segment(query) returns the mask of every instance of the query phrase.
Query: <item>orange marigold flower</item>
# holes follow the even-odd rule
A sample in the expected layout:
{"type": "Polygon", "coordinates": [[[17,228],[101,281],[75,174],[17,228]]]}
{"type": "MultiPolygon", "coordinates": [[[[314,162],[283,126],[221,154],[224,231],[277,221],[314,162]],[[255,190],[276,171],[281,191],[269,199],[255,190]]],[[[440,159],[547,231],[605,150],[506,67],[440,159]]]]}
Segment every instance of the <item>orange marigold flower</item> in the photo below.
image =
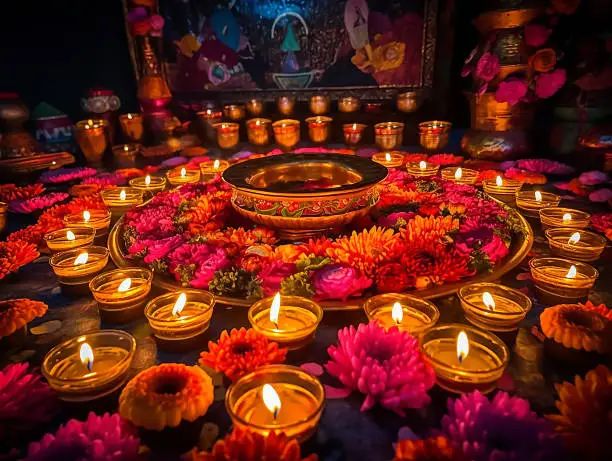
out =
{"type": "Polygon", "coordinates": [[[278,245],[274,250],[274,259],[284,263],[292,263],[298,260],[303,253],[303,251],[300,245],[292,244],[285,244],[283,245],[278,245]]]}
{"type": "Polygon", "coordinates": [[[17,240],[0,242],[0,279],[4,278],[7,274],[14,272],[23,266],[31,262],[39,256],[39,254],[36,245],[17,240]]]}
{"type": "Polygon", "coordinates": [[[587,310],[595,312],[611,321],[612,319],[612,309],[608,309],[605,304],[595,305],[590,301],[587,301],[585,304],[579,303],[579,306],[587,310]]]}
{"type": "Polygon", "coordinates": [[[450,216],[441,217],[439,216],[430,216],[425,218],[418,215],[407,222],[406,226],[400,230],[402,239],[408,243],[415,242],[431,241],[436,240],[459,227],[459,220],[450,216]]]}
{"type": "Polygon", "coordinates": [[[394,184],[389,184],[381,194],[379,200],[376,205],[376,208],[381,209],[394,205],[410,203],[422,203],[431,196],[429,194],[412,190],[406,190],[401,188],[394,184]]]}
{"type": "Polygon", "coordinates": [[[391,260],[398,247],[399,241],[399,235],[392,229],[374,226],[368,230],[364,230],[358,233],[354,231],[351,235],[340,238],[333,242],[327,250],[327,255],[337,262],[341,262],[359,269],[365,275],[369,277],[373,277],[376,271],[377,267],[391,260]]]}
{"type": "Polygon", "coordinates": [[[280,348],[276,342],[270,341],[262,334],[252,329],[232,329],[230,333],[224,330],[216,343],[211,341],[208,344],[208,351],[203,351],[200,355],[200,364],[210,367],[223,374],[233,381],[246,374],[251,372],[264,365],[280,363],[284,362],[287,352],[287,348],[280,348]]]}
{"type": "Polygon", "coordinates": [[[449,439],[441,436],[418,440],[402,440],[397,443],[395,455],[393,461],[463,461],[466,459],[461,451],[455,448],[449,439]]]}
{"type": "Polygon", "coordinates": [[[12,233],[7,237],[7,241],[21,241],[36,245],[39,249],[46,247],[43,238],[44,234],[51,231],[61,229],[63,226],[61,222],[54,221],[51,227],[42,225],[38,223],[33,225],[28,226],[12,233]]]}
{"type": "Polygon", "coordinates": [[[498,175],[503,176],[503,175],[504,174],[499,171],[491,169],[487,169],[489,170],[484,170],[479,173],[477,180],[477,184],[481,184],[483,182],[481,181],[490,180],[495,180],[498,175]]]}
{"type": "Polygon", "coordinates": [[[257,244],[264,244],[273,245],[277,240],[274,231],[267,228],[260,227],[250,230],[246,230],[242,228],[235,229],[231,228],[227,229],[225,232],[228,237],[230,242],[234,243],[241,247],[245,248],[257,244]]]}
{"type": "Polygon", "coordinates": [[[141,176],[145,176],[145,174],[143,170],[136,168],[122,168],[124,169],[119,169],[114,172],[126,178],[127,179],[129,179],[141,176]]]}
{"type": "Polygon", "coordinates": [[[296,440],[289,440],[284,433],[272,432],[265,436],[257,433],[236,428],[222,440],[217,441],[210,452],[192,453],[192,461],[271,461],[275,460],[284,461],[317,461],[318,457],[314,454],[302,459],[300,445],[296,440]]]}
{"type": "Polygon", "coordinates": [[[529,57],[528,64],[532,69],[538,72],[548,72],[552,70],[556,64],[557,60],[555,51],[551,48],[545,48],[537,51],[536,53],[529,57]]]}
{"type": "Polygon", "coordinates": [[[44,303],[23,298],[15,299],[0,301],[0,338],[5,337],[10,335],[24,326],[35,318],[40,317],[47,312],[48,306],[44,303]]]}
{"type": "Polygon", "coordinates": [[[101,185],[94,183],[90,184],[78,184],[70,187],[69,192],[72,196],[77,197],[83,197],[92,195],[98,193],[101,189],[101,185]]]}
{"type": "Polygon", "coordinates": [[[41,194],[45,191],[45,187],[39,183],[22,187],[18,187],[14,184],[10,184],[0,185],[0,201],[6,202],[13,200],[25,200],[37,196],[41,194]]]}
{"type": "Polygon", "coordinates": [[[589,195],[589,190],[580,182],[578,178],[574,178],[568,182],[567,187],[568,190],[579,196],[585,196],[589,195]]]}
{"type": "Polygon", "coordinates": [[[259,272],[263,266],[270,262],[274,254],[274,249],[271,245],[263,244],[249,246],[245,251],[239,263],[239,267],[249,272],[259,272]]]}
{"type": "Polygon", "coordinates": [[[331,247],[332,243],[330,240],[325,237],[320,237],[315,240],[311,239],[305,244],[300,245],[303,255],[313,255],[319,257],[323,257],[327,255],[327,250],[331,247]]]}

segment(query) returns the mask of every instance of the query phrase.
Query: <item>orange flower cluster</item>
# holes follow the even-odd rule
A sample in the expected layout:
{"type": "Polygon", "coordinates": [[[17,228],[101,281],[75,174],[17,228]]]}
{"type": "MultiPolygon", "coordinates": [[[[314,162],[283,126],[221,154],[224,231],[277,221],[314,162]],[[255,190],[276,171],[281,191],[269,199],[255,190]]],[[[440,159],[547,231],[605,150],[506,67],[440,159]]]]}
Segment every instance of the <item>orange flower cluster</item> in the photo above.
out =
{"type": "Polygon", "coordinates": [[[607,318],[607,319],[612,321],[612,309],[608,309],[605,304],[595,305],[590,301],[587,301],[585,304],[579,303],[579,306],[584,309],[595,312],[603,317],[607,318]]]}
{"type": "Polygon", "coordinates": [[[6,242],[0,242],[0,280],[9,274],[16,271],[21,267],[35,260],[40,255],[35,245],[26,243],[21,241],[8,241],[6,242]]]}
{"type": "Polygon", "coordinates": [[[385,185],[386,188],[385,193],[380,198],[376,205],[377,209],[383,209],[390,206],[400,204],[405,204],[413,202],[416,203],[423,203],[429,196],[429,194],[412,190],[406,190],[401,188],[394,184],[385,185]]]}
{"type": "Polygon", "coordinates": [[[262,334],[252,329],[232,329],[230,333],[224,330],[216,343],[211,341],[208,344],[208,351],[201,352],[199,363],[222,373],[233,381],[246,374],[251,372],[264,365],[280,363],[285,361],[287,348],[280,348],[276,342],[270,341],[262,334]]]}
{"type": "MultiPolygon", "coordinates": [[[[210,229],[211,220],[219,215],[229,207],[231,193],[221,191],[211,195],[204,195],[200,196],[194,205],[182,215],[182,220],[187,224],[189,232],[195,235],[205,232],[210,229]]],[[[222,226],[219,225],[214,227],[220,228],[222,226]]]]}
{"type": "Polygon", "coordinates": [[[395,455],[393,461],[462,461],[466,460],[464,454],[453,446],[448,438],[441,436],[418,440],[402,440],[397,443],[395,455]]]}
{"type": "Polygon", "coordinates": [[[6,202],[13,200],[23,200],[31,198],[37,196],[41,194],[45,191],[45,187],[39,183],[22,187],[18,187],[14,184],[10,184],[0,185],[0,201],[6,202]]]}
{"type": "Polygon", "coordinates": [[[48,306],[44,303],[23,298],[15,299],[0,301],[0,338],[8,336],[26,325],[35,318],[43,316],[48,311],[48,306]]]}
{"type": "Polygon", "coordinates": [[[418,215],[406,223],[408,224],[400,230],[401,235],[404,240],[409,243],[416,242],[426,242],[438,239],[452,230],[458,229],[459,225],[459,220],[449,216],[442,217],[438,216],[430,216],[426,218],[418,215]]]}

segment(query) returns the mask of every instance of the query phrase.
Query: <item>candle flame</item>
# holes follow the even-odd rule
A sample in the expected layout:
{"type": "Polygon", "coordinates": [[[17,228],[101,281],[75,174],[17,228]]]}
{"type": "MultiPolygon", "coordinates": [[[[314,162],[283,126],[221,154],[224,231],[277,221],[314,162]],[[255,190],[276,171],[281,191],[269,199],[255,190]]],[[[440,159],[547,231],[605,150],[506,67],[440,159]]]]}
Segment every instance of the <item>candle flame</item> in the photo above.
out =
{"type": "Polygon", "coordinates": [[[70,241],[74,241],[76,239],[75,235],[72,231],[68,230],[66,234],[66,239],[70,241]]]}
{"type": "Polygon", "coordinates": [[[128,112],[127,117],[129,120],[133,119],[133,117],[131,113],[129,113],[128,112]]]}
{"type": "Polygon", "coordinates": [[[357,130],[357,125],[355,122],[353,125],[353,130],[357,130]]]}
{"type": "Polygon", "coordinates": [[[268,409],[274,416],[275,420],[281,407],[281,402],[279,396],[273,387],[269,384],[265,384],[262,391],[263,399],[265,405],[268,409]]]}
{"type": "Polygon", "coordinates": [[[496,184],[498,187],[503,185],[503,182],[501,176],[498,175],[496,178],[496,184]]]}
{"type": "Polygon", "coordinates": [[[537,202],[541,202],[542,200],[542,195],[540,191],[535,191],[535,199],[537,202]]]}
{"type": "Polygon", "coordinates": [[[86,263],[88,262],[89,256],[87,252],[84,252],[77,256],[77,257],[74,262],[75,267],[77,265],[87,264],[86,263]]]}
{"type": "Polygon", "coordinates": [[[457,355],[460,365],[467,356],[468,356],[469,352],[469,343],[467,335],[465,331],[461,331],[457,338],[457,355]]]}
{"type": "Polygon", "coordinates": [[[576,278],[577,272],[575,265],[571,265],[571,266],[566,275],[566,278],[576,278]]]}
{"type": "Polygon", "coordinates": [[[182,311],[187,301],[185,293],[181,293],[178,298],[173,308],[172,313],[173,316],[179,315],[182,311]]]}
{"type": "Polygon", "coordinates": [[[572,234],[568,241],[568,244],[575,244],[579,242],[580,240],[580,233],[578,232],[574,232],[576,233],[572,234]]]}
{"type": "Polygon", "coordinates": [[[462,178],[462,170],[459,166],[455,172],[454,177],[457,181],[458,180],[462,178]]]}
{"type": "Polygon", "coordinates": [[[271,305],[270,314],[270,321],[274,323],[277,327],[278,329],[278,322],[280,310],[280,293],[277,293],[274,297],[274,298],[271,305]]]}
{"type": "Polygon", "coordinates": [[[92,119],[89,119],[87,123],[90,125],[94,125],[92,124],[94,123],[92,119]]]}
{"type": "Polygon", "coordinates": [[[58,163],[56,161],[52,161],[52,165],[56,165],[58,163]]]}
{"type": "Polygon", "coordinates": [[[149,186],[151,182],[151,178],[150,175],[147,175],[145,178],[145,185],[148,186],[149,186]]]}
{"type": "Polygon", "coordinates": [[[120,293],[128,291],[131,287],[132,283],[132,279],[131,278],[127,278],[121,282],[117,290],[120,293]]]}
{"type": "Polygon", "coordinates": [[[86,210],[83,213],[83,219],[85,223],[89,222],[91,217],[90,212],[86,210]]]}
{"type": "Polygon", "coordinates": [[[120,200],[125,200],[126,198],[126,192],[123,188],[120,193],[120,200]]]}
{"type": "Polygon", "coordinates": [[[128,145],[124,145],[124,148],[123,148],[125,152],[128,152],[129,148],[129,147],[128,145]]]}
{"type": "Polygon", "coordinates": [[[399,324],[402,322],[403,318],[403,311],[402,307],[399,302],[395,302],[392,309],[392,319],[397,323],[395,324],[399,324]]]}
{"type": "Polygon", "coordinates": [[[220,165],[220,163],[218,159],[216,159],[213,164],[213,169],[215,170],[219,169],[220,165]]]}
{"type": "Polygon", "coordinates": [[[391,155],[388,153],[386,153],[385,156],[385,161],[390,162],[391,160],[391,155]]]}
{"type": "Polygon", "coordinates": [[[186,169],[184,168],[182,168],[180,174],[182,178],[185,178],[186,174],[186,169]]]}
{"type": "Polygon", "coordinates": [[[564,224],[565,223],[570,222],[572,219],[572,217],[570,213],[565,213],[562,218],[564,224]]]}
{"type": "Polygon", "coordinates": [[[92,370],[94,358],[93,350],[89,344],[85,342],[81,346],[79,352],[80,359],[83,364],[87,366],[88,370],[91,372],[92,370]]]}
{"type": "Polygon", "coordinates": [[[87,130],[91,129],[90,128],[90,127],[87,123],[85,126],[86,131],[87,130]]]}
{"type": "Polygon", "coordinates": [[[484,292],[482,296],[482,300],[486,307],[490,310],[495,310],[495,302],[492,296],[489,292],[484,292]]]}
{"type": "Polygon", "coordinates": [[[427,165],[428,164],[424,161],[420,161],[419,164],[419,168],[422,169],[426,169],[427,165]]]}

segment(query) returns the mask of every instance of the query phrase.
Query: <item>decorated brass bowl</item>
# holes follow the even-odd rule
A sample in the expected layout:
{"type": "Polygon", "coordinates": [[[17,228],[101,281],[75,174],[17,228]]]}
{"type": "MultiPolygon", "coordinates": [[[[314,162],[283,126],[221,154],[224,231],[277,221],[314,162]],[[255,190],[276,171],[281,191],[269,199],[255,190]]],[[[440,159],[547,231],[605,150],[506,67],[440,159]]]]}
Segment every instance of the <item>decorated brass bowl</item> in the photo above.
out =
{"type": "Polygon", "coordinates": [[[387,169],[369,159],[339,154],[285,154],[245,161],[229,167],[223,174],[223,178],[232,188],[232,206],[242,215],[258,224],[277,229],[281,237],[291,240],[302,240],[332,229],[339,229],[357,217],[366,214],[371,206],[378,202],[379,192],[377,186],[387,175],[387,169]]]}

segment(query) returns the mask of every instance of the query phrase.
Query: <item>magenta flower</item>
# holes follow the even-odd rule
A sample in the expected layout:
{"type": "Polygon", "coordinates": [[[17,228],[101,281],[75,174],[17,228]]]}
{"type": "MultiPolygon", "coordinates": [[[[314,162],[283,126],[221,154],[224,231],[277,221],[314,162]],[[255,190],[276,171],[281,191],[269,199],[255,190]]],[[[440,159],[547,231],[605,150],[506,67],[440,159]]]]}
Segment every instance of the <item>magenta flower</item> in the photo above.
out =
{"type": "Polygon", "coordinates": [[[581,184],[590,186],[597,185],[601,184],[608,181],[608,176],[606,172],[600,171],[590,171],[580,174],[578,179],[581,184]]]}
{"type": "Polygon", "coordinates": [[[491,228],[487,227],[483,227],[464,232],[458,233],[455,238],[456,248],[460,253],[469,255],[475,250],[479,250],[485,253],[491,262],[494,264],[506,257],[509,251],[503,240],[498,236],[494,234],[491,228]]]}
{"type": "Polygon", "coordinates": [[[547,159],[535,158],[537,159],[524,159],[516,161],[516,166],[521,169],[536,173],[544,174],[567,175],[574,172],[574,168],[563,163],[547,159]]]}
{"type": "Polygon", "coordinates": [[[612,197],[612,189],[608,188],[603,188],[589,194],[589,199],[590,201],[600,203],[609,201],[612,197]]]}
{"type": "Polygon", "coordinates": [[[495,78],[500,69],[500,62],[498,56],[493,53],[489,52],[485,52],[480,58],[476,66],[475,73],[475,77],[485,82],[489,82],[495,78]]]}
{"type": "Polygon", "coordinates": [[[42,173],[39,179],[41,182],[46,184],[51,183],[60,183],[93,176],[97,174],[97,170],[89,167],[80,167],[71,169],[61,168],[56,170],[52,170],[42,173]]]}
{"type": "Polygon", "coordinates": [[[591,228],[597,231],[605,234],[608,230],[612,229],[612,212],[599,212],[601,213],[596,213],[591,216],[590,223],[591,228]]]}
{"type": "Polygon", "coordinates": [[[177,208],[170,205],[162,205],[156,206],[152,203],[141,209],[129,211],[125,216],[126,225],[134,228],[137,232],[140,239],[144,240],[159,239],[174,235],[176,232],[174,220],[177,212],[177,208]]]}
{"type": "Polygon", "coordinates": [[[506,102],[512,105],[514,105],[521,101],[527,94],[527,84],[523,80],[515,79],[509,79],[500,83],[495,93],[495,98],[497,102],[506,102]]]}
{"type": "Polygon", "coordinates": [[[537,416],[531,409],[527,400],[517,397],[510,397],[506,392],[498,392],[491,402],[476,390],[470,394],[465,394],[453,401],[448,401],[448,414],[442,418],[442,431],[458,449],[462,449],[468,459],[475,461],[512,461],[525,460],[554,461],[562,458],[562,448],[561,441],[546,420],[537,416]]]}
{"type": "Polygon", "coordinates": [[[280,261],[275,261],[264,266],[259,273],[258,277],[261,281],[264,296],[271,296],[280,291],[282,281],[296,273],[296,267],[294,263],[284,263],[280,261]]]}
{"type": "Polygon", "coordinates": [[[229,184],[222,180],[221,175],[217,174],[211,181],[185,184],[177,191],[180,195],[182,197],[188,200],[207,194],[212,194],[221,191],[228,191],[232,189],[229,184]]]}
{"type": "Polygon", "coordinates": [[[429,157],[428,162],[442,166],[453,166],[460,165],[464,160],[463,156],[451,154],[444,153],[440,154],[436,154],[429,157]]]}
{"type": "Polygon", "coordinates": [[[209,282],[213,279],[215,272],[229,268],[232,264],[223,248],[219,248],[206,244],[195,244],[185,243],[177,248],[168,255],[169,265],[170,272],[175,276],[176,280],[195,288],[202,288],[207,289],[209,282]]]}
{"type": "Polygon", "coordinates": [[[373,407],[376,403],[403,416],[405,409],[422,407],[430,402],[427,392],[435,384],[435,375],[432,368],[423,358],[417,339],[410,334],[393,327],[388,330],[374,322],[369,324],[360,324],[356,330],[352,325],[338,331],[338,345],[328,347],[328,353],[331,359],[325,366],[328,372],[337,378],[350,390],[356,390],[366,395],[360,410],[365,411],[373,407]]]}
{"type": "Polygon", "coordinates": [[[118,186],[125,185],[127,181],[125,176],[117,173],[102,173],[98,175],[86,178],[82,182],[82,184],[96,184],[102,186],[118,186]]]}
{"type": "Polygon", "coordinates": [[[140,440],[135,436],[132,427],[117,414],[98,416],[91,412],[86,421],[70,420],[65,426],[61,426],[55,434],[48,433],[38,442],[29,445],[27,461],[53,461],[62,459],[80,461],[130,461],[139,459],[140,440]]]}
{"type": "Polygon", "coordinates": [[[377,225],[385,227],[394,227],[400,218],[407,222],[411,219],[416,215],[414,212],[395,212],[381,218],[377,220],[377,225]]]}
{"type": "Polygon", "coordinates": [[[566,73],[565,69],[557,69],[551,72],[539,74],[536,78],[535,94],[538,98],[545,99],[552,97],[566,82],[566,73]]]}
{"type": "Polygon", "coordinates": [[[350,297],[360,295],[365,290],[371,286],[372,280],[362,274],[359,270],[344,264],[329,264],[316,271],[313,276],[313,286],[315,290],[317,298],[325,300],[332,299],[339,299],[345,301],[350,297]]]}
{"type": "Polygon", "coordinates": [[[51,206],[68,198],[69,194],[62,192],[54,192],[47,194],[38,196],[23,200],[13,200],[9,202],[8,207],[9,211],[13,213],[26,214],[41,210],[51,206]]]}
{"type": "Polygon", "coordinates": [[[545,26],[537,24],[527,24],[524,29],[524,33],[525,41],[526,45],[533,47],[538,48],[545,44],[552,32],[552,30],[545,27],[545,26]]]}

